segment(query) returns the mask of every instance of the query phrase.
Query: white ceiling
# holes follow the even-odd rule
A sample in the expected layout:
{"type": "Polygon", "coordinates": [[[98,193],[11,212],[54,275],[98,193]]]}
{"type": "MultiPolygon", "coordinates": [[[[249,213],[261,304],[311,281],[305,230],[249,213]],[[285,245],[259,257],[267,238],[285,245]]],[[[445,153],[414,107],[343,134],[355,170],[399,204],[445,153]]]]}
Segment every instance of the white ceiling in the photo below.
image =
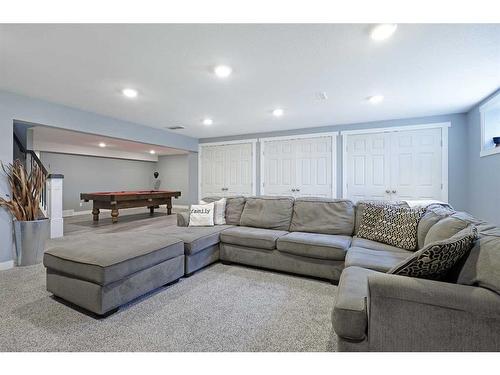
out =
{"type": "Polygon", "coordinates": [[[198,138],[331,125],[449,113],[464,112],[500,86],[500,25],[436,25],[400,24],[392,39],[376,43],[368,37],[370,25],[360,24],[290,24],[286,25],[260,24],[112,25],[101,24],[87,25],[27,25],[0,25],[0,88],[155,127],[182,125],[187,128],[176,132],[198,138]],[[227,64],[233,67],[233,75],[224,81],[212,75],[213,65],[227,64]],[[124,86],[139,89],[139,97],[134,100],[124,98],[119,92],[124,86]],[[375,93],[385,95],[385,101],[375,107],[364,99],[375,93]],[[270,112],[277,106],[284,108],[285,116],[275,119],[270,112]],[[200,122],[206,115],[214,119],[214,125],[204,126],[200,122]],[[317,100],[315,94],[322,91],[327,92],[328,100],[317,100]]]}
{"type": "Polygon", "coordinates": [[[135,160],[152,161],[158,161],[158,156],[188,154],[185,151],[167,147],[136,142],[84,133],[42,126],[37,126],[29,129],[31,133],[30,139],[28,142],[28,148],[37,151],[65,153],[92,156],[109,157],[135,160]],[[103,148],[99,146],[102,141],[107,146],[103,148]],[[156,154],[150,154],[150,150],[154,150],[156,154]]]}

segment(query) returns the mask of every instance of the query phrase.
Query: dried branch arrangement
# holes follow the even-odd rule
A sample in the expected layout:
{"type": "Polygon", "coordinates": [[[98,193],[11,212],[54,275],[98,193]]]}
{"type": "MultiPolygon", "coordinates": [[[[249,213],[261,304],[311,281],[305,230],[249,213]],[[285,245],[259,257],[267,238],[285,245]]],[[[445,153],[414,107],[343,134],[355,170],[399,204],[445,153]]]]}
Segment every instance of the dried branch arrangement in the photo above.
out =
{"type": "Polygon", "coordinates": [[[46,181],[46,177],[41,169],[38,165],[34,164],[29,174],[20,160],[16,160],[7,166],[2,163],[2,168],[7,177],[11,192],[11,196],[7,195],[10,199],[9,201],[0,196],[0,207],[6,207],[18,221],[31,221],[39,219],[39,208],[41,193],[46,181]]]}

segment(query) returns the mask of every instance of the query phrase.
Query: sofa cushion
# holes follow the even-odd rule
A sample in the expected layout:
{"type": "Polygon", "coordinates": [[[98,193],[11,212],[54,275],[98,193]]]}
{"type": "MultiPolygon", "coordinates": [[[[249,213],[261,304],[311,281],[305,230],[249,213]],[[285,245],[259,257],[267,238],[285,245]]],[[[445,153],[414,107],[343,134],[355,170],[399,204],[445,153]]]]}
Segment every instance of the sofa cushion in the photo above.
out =
{"type": "Polygon", "coordinates": [[[389,205],[367,204],[364,210],[357,236],[410,250],[416,250],[417,246],[417,226],[420,219],[426,210],[422,208],[414,209],[389,205]]]}
{"type": "Polygon", "coordinates": [[[362,217],[367,204],[371,204],[384,205],[388,204],[400,207],[410,207],[407,203],[403,201],[395,201],[365,200],[361,200],[356,203],[355,210],[355,223],[354,234],[357,235],[360,227],[362,217]]]}
{"type": "Polygon", "coordinates": [[[439,221],[430,228],[425,238],[424,247],[431,243],[444,240],[449,238],[465,228],[472,223],[477,223],[481,222],[464,212],[457,212],[439,221]]]}
{"type": "Polygon", "coordinates": [[[293,232],[279,238],[277,242],[277,249],[284,252],[307,257],[320,259],[339,260],[343,260],[351,242],[351,236],[335,235],[300,232],[293,232]]]}
{"type": "Polygon", "coordinates": [[[477,286],[489,289],[500,294],[500,228],[493,227],[482,229],[480,224],[479,229],[479,238],[475,243],[464,263],[458,275],[457,283],[466,285],[477,286]]]}
{"type": "Polygon", "coordinates": [[[418,226],[417,230],[417,234],[418,248],[422,248],[425,244],[425,238],[431,227],[441,220],[453,214],[455,211],[448,207],[446,207],[440,204],[435,204],[428,207],[425,213],[420,220],[418,226]]]}
{"type": "Polygon", "coordinates": [[[343,270],[339,282],[332,315],[333,328],[336,334],[342,338],[360,342],[366,338],[368,317],[367,307],[368,287],[368,277],[379,272],[358,267],[349,267],[343,270]]]}
{"type": "Polygon", "coordinates": [[[345,267],[355,266],[374,270],[382,272],[386,272],[404,260],[411,256],[415,252],[409,251],[404,251],[398,252],[392,251],[374,250],[358,247],[351,247],[348,251],[345,260],[345,267]]]}
{"type": "Polygon", "coordinates": [[[294,201],[293,197],[252,197],[246,199],[245,206],[241,216],[240,225],[244,226],[288,231],[292,215],[294,201]]]}
{"type": "Polygon", "coordinates": [[[351,245],[351,247],[359,247],[373,250],[390,251],[407,253],[408,251],[400,248],[379,242],[358,237],[354,236],[351,245]]]}
{"type": "MultiPolygon", "coordinates": [[[[236,196],[232,197],[226,197],[226,209],[225,214],[226,224],[231,225],[240,225],[241,214],[242,214],[245,203],[245,197],[241,196],[236,196]]],[[[203,198],[203,201],[210,203],[221,199],[221,197],[210,196],[203,198]]]]}
{"type": "Polygon", "coordinates": [[[185,255],[192,255],[201,251],[220,242],[220,234],[222,231],[232,227],[229,225],[218,225],[211,227],[177,227],[171,226],[161,229],[149,230],[148,233],[161,234],[180,239],[184,242],[184,247],[185,255]]]}
{"type": "Polygon", "coordinates": [[[241,226],[239,227],[233,227],[223,231],[220,236],[221,242],[238,245],[257,248],[267,249],[271,250],[276,249],[276,241],[282,236],[286,235],[289,232],[285,231],[241,226]]]}
{"type": "Polygon", "coordinates": [[[338,199],[312,198],[297,198],[294,203],[292,219],[290,227],[290,231],[297,232],[307,232],[351,236],[354,229],[354,205],[350,200],[338,199]]]}
{"type": "Polygon", "coordinates": [[[422,249],[417,251],[413,255],[391,269],[388,273],[405,276],[437,280],[443,280],[451,269],[459,262],[462,257],[470,251],[477,237],[477,230],[475,226],[469,224],[469,226],[448,239],[428,244],[422,249]]]}
{"type": "Polygon", "coordinates": [[[90,236],[86,234],[64,237],[48,241],[44,257],[44,263],[46,267],[64,274],[101,285],[107,285],[113,282],[118,281],[134,273],[151,267],[167,260],[184,254],[183,243],[178,238],[150,233],[146,236],[140,236],[134,231],[130,232],[94,234],[90,236]]]}

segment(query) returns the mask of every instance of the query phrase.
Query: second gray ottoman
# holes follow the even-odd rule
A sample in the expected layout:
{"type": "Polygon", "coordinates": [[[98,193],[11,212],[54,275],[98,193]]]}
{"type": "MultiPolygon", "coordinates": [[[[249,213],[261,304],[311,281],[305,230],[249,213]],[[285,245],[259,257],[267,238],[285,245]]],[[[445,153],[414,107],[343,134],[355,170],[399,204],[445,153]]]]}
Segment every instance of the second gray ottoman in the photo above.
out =
{"type": "Polygon", "coordinates": [[[47,269],[47,290],[61,298],[99,315],[103,315],[132,300],[161,286],[178,280],[184,273],[184,246],[181,240],[163,235],[140,232],[126,232],[73,236],[49,241],[44,257],[44,264],[47,269]]]}

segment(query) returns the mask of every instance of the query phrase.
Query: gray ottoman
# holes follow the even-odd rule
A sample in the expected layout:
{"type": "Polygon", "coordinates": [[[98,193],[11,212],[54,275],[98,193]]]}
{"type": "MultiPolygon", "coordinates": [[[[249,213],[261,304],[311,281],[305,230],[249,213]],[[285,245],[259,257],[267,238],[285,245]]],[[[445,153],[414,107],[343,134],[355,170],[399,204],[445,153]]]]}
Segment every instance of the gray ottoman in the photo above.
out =
{"type": "Polygon", "coordinates": [[[44,264],[47,269],[47,290],[54,295],[99,315],[107,315],[113,312],[120,306],[136,298],[161,286],[177,281],[184,273],[184,246],[181,240],[168,236],[143,232],[127,232],[71,236],[49,241],[44,256],[44,264]]]}

